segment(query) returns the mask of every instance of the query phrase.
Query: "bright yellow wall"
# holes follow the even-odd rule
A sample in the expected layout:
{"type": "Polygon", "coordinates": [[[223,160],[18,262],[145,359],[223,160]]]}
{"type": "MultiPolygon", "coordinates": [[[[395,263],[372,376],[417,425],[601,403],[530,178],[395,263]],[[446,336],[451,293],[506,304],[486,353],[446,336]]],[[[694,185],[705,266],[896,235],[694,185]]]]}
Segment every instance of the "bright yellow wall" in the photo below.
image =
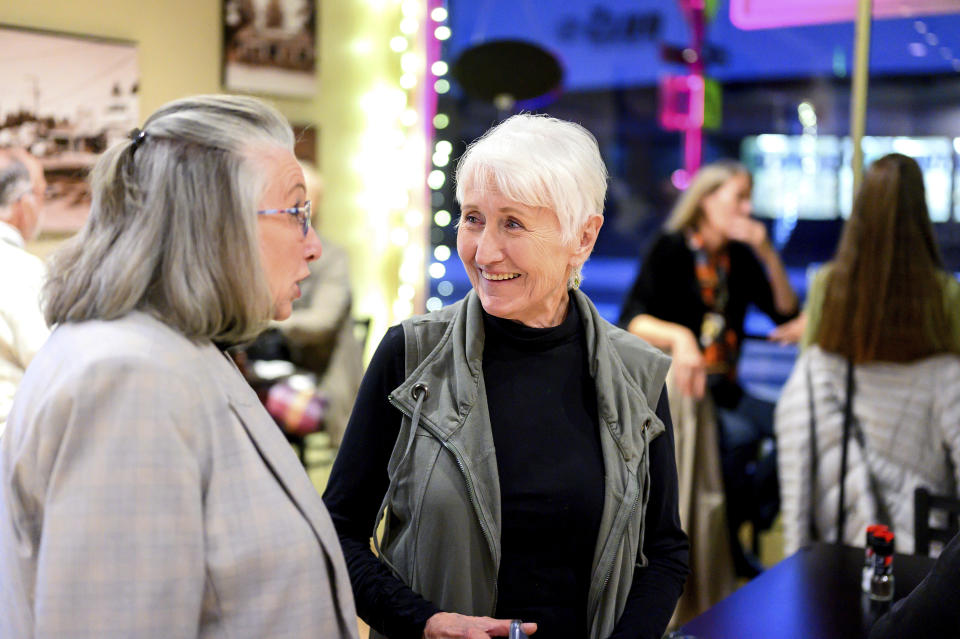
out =
{"type": "MultiPolygon", "coordinates": [[[[347,247],[351,257],[355,295],[361,306],[354,314],[373,317],[372,337],[375,341],[393,318],[381,308],[389,308],[398,286],[395,256],[383,255],[369,239],[373,230],[358,202],[363,185],[362,167],[351,161],[360,146],[366,119],[359,106],[362,94],[377,80],[397,77],[399,68],[397,55],[388,49],[389,38],[395,35],[399,14],[396,0],[321,0],[319,23],[319,94],[312,99],[270,99],[294,123],[315,123],[319,130],[320,162],[326,186],[321,212],[321,232],[347,247]]],[[[186,95],[221,91],[220,16],[222,0],[28,0],[0,3],[0,24],[132,40],[138,44],[141,81],[140,120],[165,102],[186,95]]]]}

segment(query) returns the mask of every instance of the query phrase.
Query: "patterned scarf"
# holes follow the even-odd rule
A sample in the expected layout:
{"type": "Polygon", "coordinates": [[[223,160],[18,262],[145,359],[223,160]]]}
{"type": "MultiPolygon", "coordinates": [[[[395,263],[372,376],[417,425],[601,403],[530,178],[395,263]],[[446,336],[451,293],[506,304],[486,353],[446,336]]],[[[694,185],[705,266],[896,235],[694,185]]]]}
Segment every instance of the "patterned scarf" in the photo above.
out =
{"type": "Polygon", "coordinates": [[[698,232],[687,233],[687,242],[695,257],[695,271],[702,299],[708,310],[704,315],[701,326],[699,339],[709,374],[723,374],[731,379],[736,380],[736,367],[739,347],[737,334],[734,328],[726,325],[725,312],[729,297],[728,278],[730,267],[729,254],[726,249],[711,255],[704,247],[703,239],[698,232]]]}

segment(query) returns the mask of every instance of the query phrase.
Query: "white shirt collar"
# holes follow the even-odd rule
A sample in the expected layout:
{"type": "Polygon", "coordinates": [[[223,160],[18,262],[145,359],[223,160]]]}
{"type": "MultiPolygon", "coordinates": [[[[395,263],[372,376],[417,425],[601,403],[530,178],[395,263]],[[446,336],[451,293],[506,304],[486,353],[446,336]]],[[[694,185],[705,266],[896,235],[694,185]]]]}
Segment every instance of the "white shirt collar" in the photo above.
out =
{"type": "Polygon", "coordinates": [[[25,247],[24,239],[18,230],[14,227],[6,222],[0,221],[0,241],[7,243],[22,249],[25,247]]]}

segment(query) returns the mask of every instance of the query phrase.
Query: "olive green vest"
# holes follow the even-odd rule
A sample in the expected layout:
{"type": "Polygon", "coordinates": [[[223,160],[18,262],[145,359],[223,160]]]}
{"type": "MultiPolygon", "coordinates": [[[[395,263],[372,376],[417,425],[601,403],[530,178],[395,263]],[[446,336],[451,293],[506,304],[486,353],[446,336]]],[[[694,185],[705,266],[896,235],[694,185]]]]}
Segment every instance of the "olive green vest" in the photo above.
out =
{"type": "MultiPolygon", "coordinates": [[[[388,465],[390,485],[380,512],[386,512],[381,557],[407,585],[442,609],[467,615],[494,616],[500,555],[501,508],[495,451],[489,420],[482,368],[484,332],[481,304],[473,290],[463,300],[439,311],[403,321],[406,347],[407,378],[388,398],[404,415],[398,440],[388,465]]],[[[664,384],[669,358],[639,339],[603,320],[587,297],[575,289],[569,293],[580,312],[586,335],[590,372],[596,383],[598,416],[605,471],[604,505],[593,560],[592,582],[587,603],[591,639],[609,636],[624,608],[636,565],[646,566],[646,558],[636,556],[643,539],[645,511],[649,495],[649,442],[665,430],[654,411],[664,384]]]]}

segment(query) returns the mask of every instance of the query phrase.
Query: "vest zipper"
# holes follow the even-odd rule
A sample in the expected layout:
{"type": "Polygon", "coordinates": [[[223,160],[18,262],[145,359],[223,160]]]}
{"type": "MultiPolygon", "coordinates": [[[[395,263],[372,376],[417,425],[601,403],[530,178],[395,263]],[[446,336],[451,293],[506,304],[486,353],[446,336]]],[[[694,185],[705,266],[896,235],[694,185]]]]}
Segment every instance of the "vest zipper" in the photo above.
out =
{"type": "MultiPolygon", "coordinates": [[[[495,546],[475,496],[475,492],[472,480],[463,460],[462,455],[457,447],[444,439],[428,424],[421,421],[420,425],[438,440],[445,449],[452,454],[457,465],[460,470],[465,482],[467,494],[487,544],[492,556],[495,556],[495,546]]],[[[490,613],[491,617],[495,612],[498,595],[496,579],[492,584],[493,596],[493,604],[490,613]]],[[[391,404],[407,417],[412,419],[411,414],[396,402],[391,395],[387,398],[391,404]]],[[[417,424],[411,424],[411,428],[416,429],[417,424]]]]}
{"type": "MultiPolygon", "coordinates": [[[[591,615],[590,613],[591,624],[598,611],[597,608],[609,582],[614,568],[614,560],[616,556],[616,552],[611,553],[610,565],[600,588],[595,595],[590,607],[591,615]]],[[[607,539],[620,538],[622,531],[632,518],[641,497],[641,491],[638,490],[632,505],[628,516],[623,521],[616,531],[611,530],[611,536],[607,539]],[[613,532],[619,533],[614,537],[613,532]]]]}
{"type": "MultiPolygon", "coordinates": [[[[617,552],[611,552],[610,564],[600,588],[594,597],[588,610],[591,627],[598,612],[600,602],[610,580],[614,567],[614,563],[617,552]]],[[[612,529],[608,539],[619,539],[623,531],[635,514],[637,506],[649,484],[649,476],[646,476],[644,490],[638,489],[630,509],[629,513],[616,530],[612,529]],[[613,535],[614,531],[618,534],[613,535]]],[[[648,475],[649,453],[649,443],[647,439],[647,423],[641,426],[642,435],[644,440],[644,456],[643,465],[647,467],[648,475]]],[[[641,528],[641,537],[640,544],[643,544],[643,532],[641,528]]],[[[638,548],[638,556],[642,550],[638,548]]]]}

